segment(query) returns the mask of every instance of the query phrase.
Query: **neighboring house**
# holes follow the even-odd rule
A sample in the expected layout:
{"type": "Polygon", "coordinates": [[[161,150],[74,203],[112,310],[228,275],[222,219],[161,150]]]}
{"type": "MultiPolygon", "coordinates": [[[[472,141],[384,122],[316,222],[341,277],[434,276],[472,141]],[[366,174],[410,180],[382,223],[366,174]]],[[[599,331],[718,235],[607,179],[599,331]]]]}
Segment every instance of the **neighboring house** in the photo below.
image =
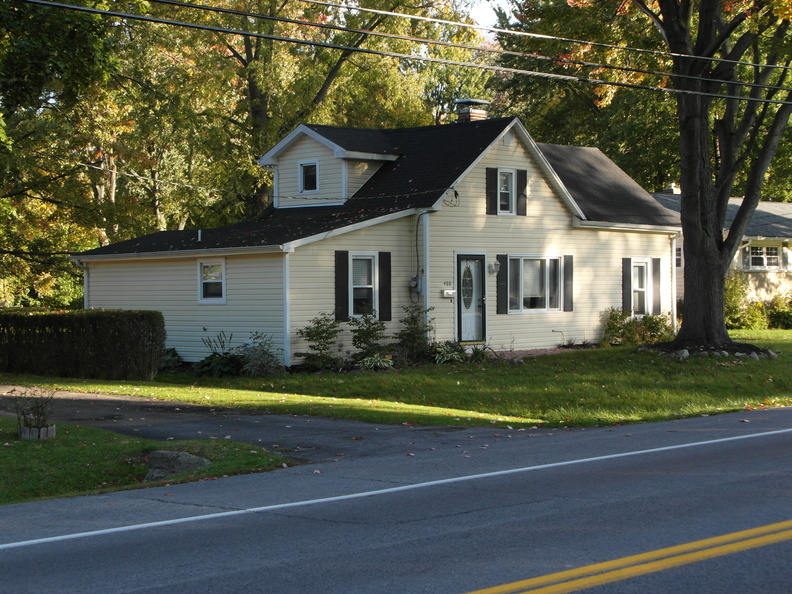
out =
{"type": "MultiPolygon", "coordinates": [[[[740,247],[731,265],[731,269],[745,276],[748,284],[750,300],[768,301],[777,295],[792,294],[792,266],[790,262],[790,243],[792,239],[792,203],[761,201],[757,207],[748,225],[740,247]]],[[[680,299],[684,296],[682,242],[681,238],[677,247],[676,263],[677,271],[677,295],[680,299]]],[[[653,195],[659,202],[679,214],[681,196],[677,194],[662,193],[653,195]]],[[[734,198],[729,201],[726,217],[726,227],[730,227],[743,199],[734,198]]]]}
{"type": "MultiPolygon", "coordinates": [[[[550,348],[567,341],[598,341],[601,330],[601,314],[610,307],[627,307],[638,313],[675,313],[674,251],[679,221],[597,149],[536,144],[516,117],[410,129],[368,130],[302,124],[261,158],[260,163],[274,172],[273,202],[259,218],[220,228],[162,232],[94,249],[74,256],[85,268],[85,307],[155,309],[163,311],[168,333],[167,344],[190,362],[209,354],[201,339],[232,333],[236,344],[242,344],[252,332],[269,333],[287,365],[300,361],[294,354],[307,349],[295,333],[321,312],[331,312],[340,322],[373,310],[393,334],[401,328],[402,308],[414,303],[431,310],[435,328],[433,340],[489,345],[496,350],[550,348]]],[[[347,325],[343,323],[342,350],[351,349],[347,325]]]]}

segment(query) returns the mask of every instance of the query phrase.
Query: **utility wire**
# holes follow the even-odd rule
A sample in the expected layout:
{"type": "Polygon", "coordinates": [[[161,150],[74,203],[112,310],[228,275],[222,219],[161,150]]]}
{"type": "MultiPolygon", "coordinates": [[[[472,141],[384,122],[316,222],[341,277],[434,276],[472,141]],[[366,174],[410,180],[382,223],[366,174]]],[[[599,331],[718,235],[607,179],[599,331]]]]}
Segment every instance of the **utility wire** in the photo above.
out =
{"type": "Polygon", "coordinates": [[[659,91],[669,93],[692,95],[789,106],[792,102],[782,100],[740,96],[655,86],[636,84],[557,74],[500,66],[488,65],[379,50],[341,45],[325,42],[299,39],[287,37],[184,22],[80,6],[65,4],[43,0],[16,0],[37,5],[141,21],[234,35],[251,37],[346,51],[356,53],[446,65],[473,68],[500,73],[520,74],[534,77],[578,83],[588,83],[625,88],[659,91]]]}
{"type": "MultiPolygon", "coordinates": [[[[559,64],[591,67],[640,74],[705,82],[723,82],[731,85],[750,88],[755,87],[769,90],[792,91],[792,88],[780,87],[740,81],[715,81],[709,78],[642,69],[560,58],[555,58],[536,53],[528,53],[498,48],[457,43],[450,41],[410,36],[365,29],[353,28],[327,23],[322,23],[301,19],[290,18],[182,2],[175,0],[149,0],[150,2],[184,8],[245,17],[283,23],[385,38],[424,44],[520,58],[527,58],[559,64]]],[[[402,15],[406,18],[410,15],[402,15]]]]}
{"type": "MultiPolygon", "coordinates": [[[[691,58],[703,58],[715,62],[754,67],[766,67],[771,66],[746,62],[713,57],[695,56],[683,54],[608,44],[527,32],[485,26],[474,24],[406,14],[402,13],[329,2],[321,0],[299,0],[301,2],[353,11],[364,12],[404,18],[475,29],[493,33],[534,38],[555,41],[559,41],[595,47],[599,47],[668,57],[691,58]]],[[[792,69],[790,66],[772,65],[771,67],[781,69],[792,69]]]]}

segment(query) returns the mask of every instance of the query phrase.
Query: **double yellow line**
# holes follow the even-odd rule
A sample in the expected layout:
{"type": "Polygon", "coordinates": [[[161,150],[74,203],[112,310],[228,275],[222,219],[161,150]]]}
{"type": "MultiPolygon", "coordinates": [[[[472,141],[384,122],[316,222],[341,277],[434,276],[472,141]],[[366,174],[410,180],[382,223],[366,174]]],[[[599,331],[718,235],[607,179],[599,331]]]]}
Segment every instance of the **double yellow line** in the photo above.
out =
{"type": "Polygon", "coordinates": [[[792,520],[778,523],[636,555],[548,575],[467,593],[476,594],[560,593],[573,592],[597,586],[726,555],[761,547],[792,539],[792,520]]]}

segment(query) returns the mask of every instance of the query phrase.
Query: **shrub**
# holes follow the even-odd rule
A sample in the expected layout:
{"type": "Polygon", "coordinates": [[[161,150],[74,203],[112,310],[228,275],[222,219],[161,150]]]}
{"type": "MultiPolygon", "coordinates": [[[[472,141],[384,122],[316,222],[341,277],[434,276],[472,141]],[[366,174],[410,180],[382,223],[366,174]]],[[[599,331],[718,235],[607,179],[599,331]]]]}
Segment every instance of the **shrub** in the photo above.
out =
{"type": "Polygon", "coordinates": [[[770,302],[767,307],[767,314],[769,321],[769,327],[775,329],[792,329],[792,294],[776,295],[770,302]]]}
{"type": "Polygon", "coordinates": [[[198,375],[209,375],[215,377],[222,377],[237,376],[240,374],[244,361],[242,356],[231,347],[233,338],[233,334],[226,335],[225,331],[221,331],[214,339],[210,338],[203,338],[202,342],[212,353],[200,361],[195,366],[195,370],[198,375]]]}
{"type": "Polygon", "coordinates": [[[0,310],[0,370],[4,371],[84,378],[125,379],[153,379],[159,369],[164,348],[165,336],[164,319],[161,312],[149,310],[142,311],[122,310],[37,310],[16,308],[0,310]]]}
{"type": "Polygon", "coordinates": [[[726,276],[724,288],[724,321],[728,329],[737,329],[746,328],[744,317],[747,304],[748,288],[746,277],[741,273],[736,271],[732,271],[726,276]]]}
{"type": "Polygon", "coordinates": [[[339,358],[332,353],[337,337],[341,331],[340,325],[330,313],[324,312],[309,321],[308,326],[297,330],[296,334],[308,343],[309,352],[299,352],[294,354],[304,359],[303,365],[317,370],[337,367],[341,364],[339,358]]]}
{"type": "Polygon", "coordinates": [[[357,349],[356,359],[364,359],[379,352],[382,348],[379,342],[385,338],[386,327],[384,322],[378,320],[375,314],[369,314],[358,317],[354,317],[349,320],[351,331],[353,347],[357,349]]]}
{"type": "Polygon", "coordinates": [[[164,349],[160,370],[166,373],[174,373],[179,371],[184,366],[184,361],[174,347],[164,349]]]}
{"type": "Polygon", "coordinates": [[[405,312],[405,317],[401,319],[402,329],[393,336],[397,342],[395,346],[397,353],[406,363],[415,363],[431,359],[432,352],[430,336],[433,331],[433,318],[429,318],[428,314],[433,308],[426,309],[417,304],[401,307],[405,312]]]}
{"type": "Polygon", "coordinates": [[[457,342],[451,341],[447,341],[442,343],[436,343],[434,346],[434,359],[436,363],[441,364],[452,362],[463,362],[467,360],[468,356],[463,346],[457,342]]]}
{"type": "Polygon", "coordinates": [[[262,377],[276,375],[283,371],[282,358],[282,350],[274,347],[272,337],[262,333],[252,333],[249,342],[238,351],[241,356],[243,361],[241,371],[243,375],[258,377],[262,377]]]}
{"type": "Polygon", "coordinates": [[[374,354],[367,357],[361,358],[356,364],[358,368],[368,371],[374,371],[393,368],[393,359],[391,355],[378,354],[374,354]]]}
{"type": "Polygon", "coordinates": [[[633,317],[631,311],[618,308],[610,308],[603,313],[603,332],[602,343],[616,345],[632,345],[668,341],[674,339],[674,333],[669,318],[659,314],[646,315],[639,317],[633,317]]]}
{"type": "Polygon", "coordinates": [[[768,314],[763,303],[757,301],[748,303],[744,308],[739,327],[741,329],[760,330],[768,328],[769,323],[768,314]]]}

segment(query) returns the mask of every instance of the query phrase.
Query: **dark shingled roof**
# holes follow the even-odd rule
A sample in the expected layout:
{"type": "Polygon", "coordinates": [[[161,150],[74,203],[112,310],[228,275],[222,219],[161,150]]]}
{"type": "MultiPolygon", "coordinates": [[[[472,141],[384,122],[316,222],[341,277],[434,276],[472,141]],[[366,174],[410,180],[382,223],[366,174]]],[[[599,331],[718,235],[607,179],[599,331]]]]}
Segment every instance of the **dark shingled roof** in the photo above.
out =
{"type": "Polygon", "coordinates": [[[645,190],[597,148],[565,146],[539,143],[538,147],[582,211],[589,220],[607,222],[661,226],[676,226],[680,224],[678,216],[661,205],[645,190]]]}
{"type": "MultiPolygon", "coordinates": [[[[344,205],[276,209],[270,206],[257,218],[219,228],[203,229],[199,243],[197,230],[159,232],[80,253],[84,256],[167,252],[213,249],[276,246],[405,210],[431,208],[453,184],[517,118],[501,118],[439,126],[386,130],[371,130],[312,125],[306,126],[348,151],[398,155],[398,160],[386,162],[344,205]]],[[[543,144],[538,145],[588,219],[599,221],[661,225],[676,225],[679,220],[664,209],[597,149],[580,149],[543,144]]]]}
{"type": "MultiPolygon", "coordinates": [[[[760,201],[749,223],[745,233],[746,236],[754,237],[792,238],[792,203],[767,201],[760,201]]],[[[664,206],[676,212],[681,212],[681,194],[657,193],[652,195],[664,206]]],[[[730,226],[736,215],[742,201],[742,198],[731,198],[728,203],[725,225],[730,226]]]]}

